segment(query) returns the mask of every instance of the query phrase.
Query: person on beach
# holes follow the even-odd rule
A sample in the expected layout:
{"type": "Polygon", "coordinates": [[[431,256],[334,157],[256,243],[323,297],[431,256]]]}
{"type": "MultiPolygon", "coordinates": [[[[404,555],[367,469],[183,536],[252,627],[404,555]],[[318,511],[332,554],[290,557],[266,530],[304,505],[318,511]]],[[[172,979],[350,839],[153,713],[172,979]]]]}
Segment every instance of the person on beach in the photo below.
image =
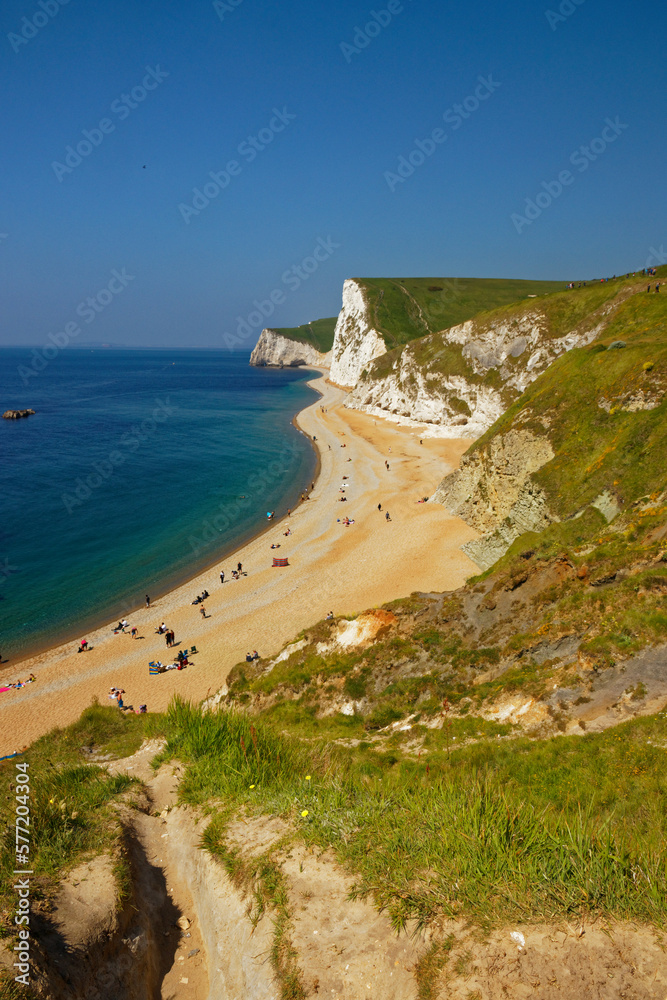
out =
{"type": "Polygon", "coordinates": [[[225,575],[224,570],[220,572],[220,580],[221,584],[224,584],[224,579],[225,575]]]}
{"type": "Polygon", "coordinates": [[[239,576],[242,574],[243,570],[242,563],[240,562],[238,562],[237,567],[237,569],[239,576]]]}
{"type": "Polygon", "coordinates": [[[204,606],[202,605],[200,609],[201,613],[203,618],[206,618],[206,610],[204,606]]]}
{"type": "Polygon", "coordinates": [[[149,595],[146,594],[145,597],[145,603],[147,608],[151,607],[150,606],[150,600],[149,595]]]}
{"type": "Polygon", "coordinates": [[[385,460],[385,462],[386,470],[389,471],[390,467],[388,461],[385,460]]]}
{"type": "Polygon", "coordinates": [[[379,503],[377,508],[379,512],[380,511],[382,510],[382,506],[381,503],[379,503]]]}
{"type": "Polygon", "coordinates": [[[87,651],[88,647],[88,643],[86,639],[81,639],[79,648],[77,652],[87,651]]]}
{"type": "Polygon", "coordinates": [[[136,639],[137,638],[138,630],[136,626],[131,628],[131,635],[132,639],[136,639]]]}
{"type": "Polygon", "coordinates": [[[386,511],[385,515],[386,521],[390,521],[391,520],[390,515],[388,511],[386,511]]]}

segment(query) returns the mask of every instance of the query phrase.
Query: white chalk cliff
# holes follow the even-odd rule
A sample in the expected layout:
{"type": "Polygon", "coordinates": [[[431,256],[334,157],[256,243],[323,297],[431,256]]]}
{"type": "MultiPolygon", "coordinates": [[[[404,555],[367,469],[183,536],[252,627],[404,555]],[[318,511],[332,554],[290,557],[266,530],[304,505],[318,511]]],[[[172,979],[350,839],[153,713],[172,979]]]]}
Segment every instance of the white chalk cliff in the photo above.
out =
{"type": "MultiPolygon", "coordinates": [[[[599,325],[558,338],[549,337],[547,319],[537,308],[524,307],[520,311],[483,323],[475,319],[409,343],[399,351],[392,352],[391,370],[361,369],[346,406],[376,415],[432,425],[438,436],[478,438],[494,423],[521,392],[563,352],[591,343],[601,329],[599,325]]],[[[348,334],[348,343],[353,344],[355,339],[348,334]]]]}
{"type": "Polygon", "coordinates": [[[250,366],[292,367],[304,365],[328,366],[330,353],[325,354],[319,353],[313,346],[303,342],[290,339],[271,329],[264,329],[251,355],[250,366]]]}
{"type": "Polygon", "coordinates": [[[380,333],[373,328],[369,307],[363,288],[355,280],[349,279],[344,282],[342,306],[335,329],[334,342],[331,354],[330,380],[338,385],[351,388],[356,385],[362,373],[373,360],[386,353],[387,348],[380,333]]]}

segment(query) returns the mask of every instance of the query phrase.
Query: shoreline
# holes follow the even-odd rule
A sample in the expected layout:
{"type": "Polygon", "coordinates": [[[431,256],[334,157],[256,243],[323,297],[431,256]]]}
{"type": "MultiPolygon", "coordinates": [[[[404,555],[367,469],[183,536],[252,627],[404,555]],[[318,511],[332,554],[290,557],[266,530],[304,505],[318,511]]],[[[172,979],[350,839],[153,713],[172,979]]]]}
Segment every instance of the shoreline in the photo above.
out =
{"type": "Polygon", "coordinates": [[[250,540],[215,558],[210,565],[128,617],[142,635],[141,641],[114,632],[108,620],[86,637],[93,648],[78,656],[75,643],[61,644],[7,665],[2,675],[14,681],[34,671],[38,682],[0,696],[0,754],[9,753],[53,728],[74,721],[95,696],[103,702],[111,684],[125,688],[129,704],[147,703],[150,711],[163,711],[175,693],[197,702],[221,688],[230,669],[255,647],[263,657],[276,655],[303,628],[312,626],[329,611],[351,615],[418,590],[433,591],[455,589],[477,570],[459,546],[478,534],[438,504],[415,505],[419,497],[431,494],[440,479],[457,466],[468,441],[425,438],[422,447],[414,430],[343,407],[346,392],[327,383],[324,370],[310,368],[318,376],[308,381],[319,397],[296,414],[292,421],[310,440],[318,461],[312,498],[299,504],[291,513],[264,525],[250,540]],[[197,645],[199,652],[188,669],[148,678],[147,662],[157,659],[167,662],[164,638],[153,631],[161,620],[176,631],[177,646],[197,645]],[[218,571],[231,562],[243,561],[246,576],[219,584],[218,571]],[[194,593],[209,590],[205,620],[191,604],[194,593]],[[270,542],[280,546],[279,556],[289,558],[289,568],[272,568],[270,542]],[[378,498],[393,514],[389,522],[377,512],[378,498]],[[355,523],[346,528],[340,519],[347,513],[355,523]],[[338,506],[344,486],[348,503],[338,506]]]}
{"type": "MultiPolygon", "coordinates": [[[[111,626],[112,622],[146,609],[143,601],[132,606],[127,605],[114,616],[91,615],[90,621],[84,621],[76,631],[71,631],[64,627],[54,639],[27,648],[0,663],[0,681],[14,669],[18,669],[22,663],[80,641],[81,637],[111,626]]],[[[260,527],[249,529],[241,534],[195,570],[166,576],[163,584],[152,588],[157,595],[151,606],[169,594],[196,579],[253,542],[287,517],[286,513],[260,527]]],[[[321,456],[311,437],[298,425],[298,417],[302,411],[316,404],[317,400],[293,414],[290,423],[308,439],[315,458],[315,467],[310,482],[316,482],[321,468],[321,456]]],[[[318,372],[323,379],[329,369],[304,366],[308,370],[318,372]]],[[[316,380],[309,380],[304,382],[322,397],[322,393],[316,387],[316,380]]],[[[297,489],[295,495],[301,493],[304,489],[297,489]]]]}

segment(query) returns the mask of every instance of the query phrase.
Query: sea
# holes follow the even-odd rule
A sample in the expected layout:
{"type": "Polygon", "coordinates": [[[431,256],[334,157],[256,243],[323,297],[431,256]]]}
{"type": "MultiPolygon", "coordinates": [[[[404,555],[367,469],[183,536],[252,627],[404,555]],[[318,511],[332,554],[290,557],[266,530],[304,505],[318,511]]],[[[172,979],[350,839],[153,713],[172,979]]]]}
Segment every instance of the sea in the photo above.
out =
{"type": "Polygon", "coordinates": [[[179,584],[243,544],[266,526],[269,511],[278,518],[295,504],[315,475],[317,459],[311,440],[294,426],[292,417],[319,397],[306,383],[313,371],[249,367],[248,352],[181,350],[72,349],[59,351],[37,374],[25,375],[35,367],[31,349],[0,348],[0,410],[33,408],[36,414],[20,420],[0,420],[0,653],[4,659],[28,655],[63,641],[82,638],[88,629],[124,615],[179,584]]]}

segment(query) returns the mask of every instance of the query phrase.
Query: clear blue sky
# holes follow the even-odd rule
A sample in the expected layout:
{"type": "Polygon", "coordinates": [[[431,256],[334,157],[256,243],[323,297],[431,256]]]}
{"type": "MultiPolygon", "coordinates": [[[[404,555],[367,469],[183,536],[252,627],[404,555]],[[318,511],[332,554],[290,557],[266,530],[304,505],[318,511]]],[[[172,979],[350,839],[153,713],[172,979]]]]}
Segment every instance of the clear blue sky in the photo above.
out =
{"type": "Polygon", "coordinates": [[[566,279],[618,273],[644,266],[651,247],[666,247],[666,6],[640,0],[395,0],[390,21],[356,40],[367,45],[354,52],[355,27],[387,20],[385,0],[5,0],[0,14],[2,108],[2,208],[0,214],[1,344],[42,344],[70,321],[80,324],[79,338],[148,346],[224,346],[222,337],[277,288],[285,295],[265,325],[290,325],[336,314],[346,276],[474,276],[566,279]],[[573,179],[530,225],[513,224],[525,205],[569,168],[573,179]],[[196,215],[181,208],[230,161],[238,162],[229,184],[196,215]],[[401,158],[438,128],[445,137],[405,181],[392,180],[401,158]],[[297,287],[283,273],[312,254],[319,238],[338,244],[297,287]],[[113,269],[132,276],[106,292],[90,324],[76,307],[112,281],[113,269]],[[65,156],[106,118],[108,133],[91,133],[99,142],[69,173],[65,156]],[[570,162],[572,153],[604,134],[613,139],[584,170],[570,162]],[[249,147],[238,148],[250,136],[282,126],[252,160],[249,147]],[[482,102],[474,98],[480,76],[494,81],[482,102]],[[470,97],[465,121],[446,111],[470,97]]]}

